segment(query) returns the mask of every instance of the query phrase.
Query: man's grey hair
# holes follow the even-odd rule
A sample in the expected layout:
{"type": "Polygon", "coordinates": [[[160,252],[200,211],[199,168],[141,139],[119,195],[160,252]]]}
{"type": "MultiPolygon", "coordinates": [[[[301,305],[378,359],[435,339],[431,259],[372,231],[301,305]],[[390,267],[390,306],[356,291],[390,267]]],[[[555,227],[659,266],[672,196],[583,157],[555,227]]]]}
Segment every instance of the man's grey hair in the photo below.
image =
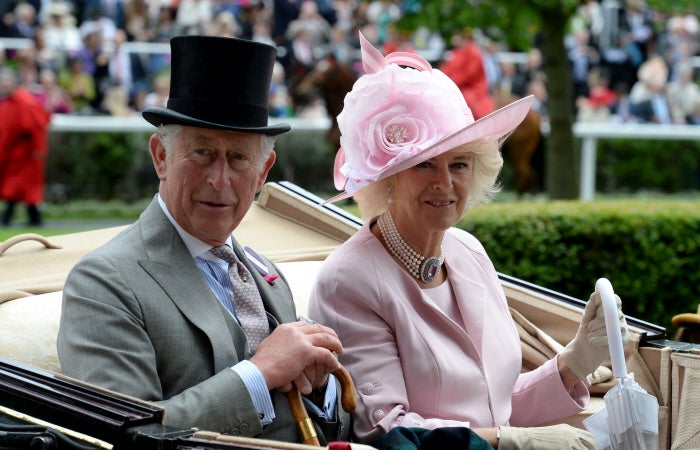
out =
{"type": "MultiPolygon", "coordinates": [[[[178,135],[182,128],[182,126],[178,124],[163,124],[158,127],[157,134],[166,151],[166,158],[170,159],[178,135]]],[[[269,136],[264,134],[260,134],[261,140],[260,139],[261,158],[259,162],[261,172],[263,170],[265,161],[268,159],[274,149],[275,142],[276,140],[274,136],[269,136]]]]}

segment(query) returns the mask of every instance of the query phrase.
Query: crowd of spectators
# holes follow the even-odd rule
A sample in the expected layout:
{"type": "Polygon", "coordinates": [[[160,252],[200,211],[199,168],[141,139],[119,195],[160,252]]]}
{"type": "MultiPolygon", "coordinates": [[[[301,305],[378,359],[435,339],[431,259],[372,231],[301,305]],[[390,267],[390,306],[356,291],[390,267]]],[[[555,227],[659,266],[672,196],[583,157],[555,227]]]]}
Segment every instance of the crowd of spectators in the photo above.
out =
{"type": "MultiPolygon", "coordinates": [[[[147,106],[165,106],[169,81],[169,55],[167,51],[137,51],[127,48],[129,43],[167,43],[173,35],[200,34],[242,37],[278,46],[278,63],[273,84],[271,114],[279,116],[303,115],[303,105],[297,103],[292,91],[301,77],[330,55],[338,62],[351,65],[360,74],[358,30],[383,51],[419,51],[436,66],[442,65],[461,42],[443,39],[438,33],[422,28],[410,34],[398,31],[394,24],[414,1],[403,0],[0,0],[0,44],[16,37],[29,45],[0,48],[0,64],[17,67],[23,84],[40,98],[48,110],[56,113],[122,115],[136,114],[147,106]]],[[[643,0],[582,0],[565,42],[572,69],[577,121],[627,121],[700,124],[700,92],[696,62],[700,46],[698,18],[695,14],[664,15],[650,9],[643,0]]],[[[497,37],[475,30],[470,36],[470,45],[476,44],[491,97],[536,95],[535,108],[547,119],[547,81],[542,68],[542,54],[536,40],[524,61],[498,57],[510,52],[497,37]]]]}
{"type": "Polygon", "coordinates": [[[601,2],[588,0],[582,3],[566,41],[572,68],[578,121],[630,121],[669,124],[700,124],[700,88],[697,82],[697,63],[700,47],[699,23],[696,13],[663,15],[650,9],[643,0],[626,0],[622,8],[611,10],[605,6],[617,2],[605,1],[601,2]]]}

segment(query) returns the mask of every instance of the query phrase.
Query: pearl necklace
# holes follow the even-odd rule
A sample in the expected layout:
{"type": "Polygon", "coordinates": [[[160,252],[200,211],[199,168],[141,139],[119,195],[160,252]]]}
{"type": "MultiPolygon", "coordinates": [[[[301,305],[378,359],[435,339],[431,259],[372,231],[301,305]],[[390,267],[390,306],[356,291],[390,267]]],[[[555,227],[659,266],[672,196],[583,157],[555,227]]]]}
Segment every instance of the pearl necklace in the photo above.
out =
{"type": "Polygon", "coordinates": [[[427,284],[433,281],[440,274],[444,259],[444,255],[441,248],[440,257],[432,256],[427,258],[416,251],[407,244],[401,236],[396,226],[390,211],[386,210],[377,220],[380,232],[392,254],[401,261],[404,266],[411,275],[427,284]]]}

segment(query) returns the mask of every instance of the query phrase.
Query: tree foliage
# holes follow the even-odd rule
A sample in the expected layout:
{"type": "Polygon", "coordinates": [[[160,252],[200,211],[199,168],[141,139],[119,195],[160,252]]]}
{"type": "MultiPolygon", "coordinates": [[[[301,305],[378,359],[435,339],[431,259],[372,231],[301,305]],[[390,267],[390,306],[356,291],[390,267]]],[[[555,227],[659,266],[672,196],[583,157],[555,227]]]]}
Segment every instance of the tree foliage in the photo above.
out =
{"type": "Polygon", "coordinates": [[[700,0],[675,0],[671,1],[667,0],[646,0],[649,7],[657,11],[670,14],[684,14],[689,13],[697,15],[700,10],[700,0]]]}
{"type": "Polygon", "coordinates": [[[541,30],[543,20],[567,21],[580,2],[576,0],[417,0],[411,0],[398,25],[403,30],[414,30],[421,26],[440,33],[446,41],[456,32],[466,28],[482,30],[491,36],[502,38],[512,51],[526,51],[532,47],[536,36],[541,30]],[[554,16],[544,15],[542,11],[555,12],[554,16]]]}

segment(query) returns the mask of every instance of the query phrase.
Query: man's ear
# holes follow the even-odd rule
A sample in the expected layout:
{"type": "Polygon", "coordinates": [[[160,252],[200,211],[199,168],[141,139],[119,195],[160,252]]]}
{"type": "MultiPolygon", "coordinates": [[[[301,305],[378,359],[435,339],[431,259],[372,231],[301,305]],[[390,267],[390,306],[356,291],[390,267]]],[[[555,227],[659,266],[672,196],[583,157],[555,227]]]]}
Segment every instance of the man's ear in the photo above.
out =
{"type": "Polygon", "coordinates": [[[167,169],[166,150],[161,141],[158,135],[155,133],[151,135],[149,142],[149,149],[158,178],[162,181],[165,181],[167,169]]]}
{"type": "Polygon", "coordinates": [[[259,182],[258,180],[257,193],[261,190],[266,180],[268,174],[274,164],[276,159],[276,155],[275,151],[272,151],[267,159],[264,164],[261,172],[259,182]]]}

